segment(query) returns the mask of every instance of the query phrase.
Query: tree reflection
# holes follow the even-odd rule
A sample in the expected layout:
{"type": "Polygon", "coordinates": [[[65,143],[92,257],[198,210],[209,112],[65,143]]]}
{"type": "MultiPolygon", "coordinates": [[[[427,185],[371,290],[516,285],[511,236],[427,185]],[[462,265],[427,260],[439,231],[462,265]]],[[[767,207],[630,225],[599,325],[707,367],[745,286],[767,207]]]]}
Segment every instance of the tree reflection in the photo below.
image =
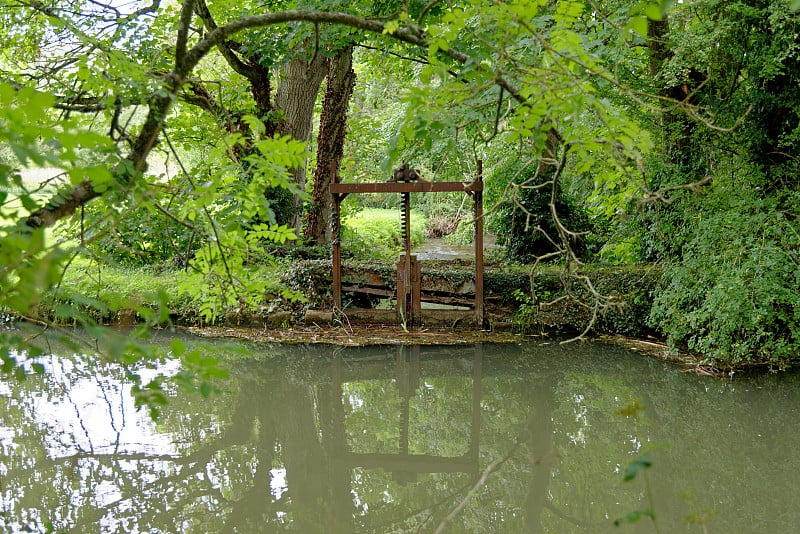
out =
{"type": "Polygon", "coordinates": [[[216,345],[207,349],[225,357],[231,374],[221,394],[207,399],[175,390],[157,422],[135,410],[121,368],[84,358],[52,357],[46,373],[0,391],[0,531],[81,532],[270,532],[282,530],[341,532],[432,531],[447,518],[447,532],[616,532],[613,520],[641,507],[643,487],[621,482],[621,469],[644,448],[654,450],[653,486],[659,520],[664,531],[687,531],[693,522],[711,519],[722,526],[746,523],[748,532],[786,531],[799,516],[774,494],[792,495],[799,487],[795,479],[780,474],[800,467],[791,446],[798,424],[797,384],[767,383],[762,387],[701,381],[622,351],[525,345],[510,347],[382,347],[364,348],[248,346],[248,357],[216,345]],[[648,406],[638,430],[617,411],[633,398],[648,406]],[[754,508],[743,516],[734,495],[718,492],[724,486],[751,495],[754,508]],[[754,494],[748,484],[777,491],[754,494]],[[782,468],[773,467],[768,457],[779,458],[782,468]],[[747,439],[754,432],[764,440],[747,439]],[[503,458],[497,469],[486,469],[503,458]]]}

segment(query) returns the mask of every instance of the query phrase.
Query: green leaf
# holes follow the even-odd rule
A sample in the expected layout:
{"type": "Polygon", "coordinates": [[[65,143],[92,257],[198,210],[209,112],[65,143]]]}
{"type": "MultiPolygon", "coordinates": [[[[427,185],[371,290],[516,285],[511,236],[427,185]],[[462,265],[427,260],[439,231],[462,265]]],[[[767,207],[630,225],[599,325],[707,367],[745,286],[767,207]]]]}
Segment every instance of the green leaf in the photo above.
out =
{"type": "Polygon", "coordinates": [[[383,34],[389,35],[393,35],[400,27],[399,21],[395,20],[391,20],[386,23],[384,27],[383,34]]]}
{"type": "Polygon", "coordinates": [[[171,352],[174,357],[180,357],[186,351],[186,347],[182,340],[176,338],[171,341],[171,352]]]}
{"type": "Polygon", "coordinates": [[[107,190],[114,181],[113,176],[106,167],[98,165],[84,168],[86,174],[92,185],[95,191],[101,193],[107,190]]]}
{"type": "Polygon", "coordinates": [[[643,405],[637,400],[633,400],[615,412],[624,417],[637,417],[639,413],[645,409],[643,405]]]}
{"type": "Polygon", "coordinates": [[[0,366],[0,370],[4,373],[10,373],[16,368],[17,362],[15,358],[9,355],[5,355],[7,356],[2,356],[2,365],[0,366]]]}
{"type": "MultiPolygon", "coordinates": [[[[259,137],[265,133],[266,127],[263,121],[253,115],[247,114],[242,117],[242,121],[246,123],[254,134],[259,137]]],[[[235,142],[235,140],[231,140],[230,142],[235,142]]]]}
{"type": "Polygon", "coordinates": [[[21,382],[26,380],[27,376],[22,366],[17,366],[14,370],[13,374],[17,380],[21,382]]]}
{"type": "Polygon", "coordinates": [[[625,27],[625,32],[632,31],[640,35],[641,37],[646,38],[648,31],[648,17],[644,15],[632,17],[631,19],[625,27]]]}
{"type": "Polygon", "coordinates": [[[650,19],[656,21],[660,21],[663,19],[664,13],[661,6],[657,4],[648,4],[644,10],[645,15],[650,19]]]}
{"type": "Polygon", "coordinates": [[[16,94],[15,90],[11,84],[5,83],[0,83],[0,100],[3,104],[7,104],[11,102],[16,94]]]}
{"type": "Polygon", "coordinates": [[[649,509],[635,511],[631,512],[622,518],[614,521],[614,526],[620,526],[624,522],[629,524],[638,522],[642,517],[650,517],[651,519],[655,519],[654,513],[652,509],[648,508],[649,509]]]}
{"type": "Polygon", "coordinates": [[[635,460],[630,464],[627,467],[624,474],[623,481],[627,482],[633,480],[640,471],[648,469],[652,466],[652,458],[647,454],[635,460]]]}

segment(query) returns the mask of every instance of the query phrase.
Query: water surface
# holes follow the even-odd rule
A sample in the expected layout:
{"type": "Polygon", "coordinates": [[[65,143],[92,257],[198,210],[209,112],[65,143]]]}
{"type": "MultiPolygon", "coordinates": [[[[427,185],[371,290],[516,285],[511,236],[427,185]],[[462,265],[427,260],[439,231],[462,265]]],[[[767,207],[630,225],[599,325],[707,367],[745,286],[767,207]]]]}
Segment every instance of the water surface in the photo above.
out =
{"type": "MultiPolygon", "coordinates": [[[[0,383],[0,527],[1,531],[68,532],[431,532],[444,523],[444,532],[655,532],[649,517],[615,526],[614,521],[652,507],[661,532],[793,532],[800,523],[800,457],[795,450],[800,428],[800,386],[792,375],[726,380],[692,376],[664,363],[606,344],[528,344],[452,347],[245,346],[245,354],[221,344],[204,349],[224,357],[232,377],[220,384],[223,393],[207,398],[175,389],[157,421],[135,409],[121,370],[114,365],[56,356],[46,359],[47,374],[19,383],[0,383]],[[629,482],[622,481],[627,466],[645,457],[653,462],[629,482]],[[635,417],[626,416],[636,404],[645,408],[635,417]]],[[[176,362],[166,361],[161,370],[168,374],[178,371],[176,362]]]]}

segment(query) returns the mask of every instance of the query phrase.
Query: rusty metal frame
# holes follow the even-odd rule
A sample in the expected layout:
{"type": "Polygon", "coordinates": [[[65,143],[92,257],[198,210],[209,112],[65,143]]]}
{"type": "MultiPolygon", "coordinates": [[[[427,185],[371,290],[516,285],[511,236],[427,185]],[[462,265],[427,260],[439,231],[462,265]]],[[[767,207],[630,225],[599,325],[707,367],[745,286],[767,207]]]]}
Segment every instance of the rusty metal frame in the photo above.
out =
{"type": "Polygon", "coordinates": [[[483,226],[483,194],[482,161],[478,160],[476,179],[472,183],[454,182],[395,182],[348,184],[340,183],[334,165],[331,169],[331,177],[330,190],[332,198],[332,282],[333,304],[336,309],[342,310],[341,239],[341,202],[350,194],[388,193],[431,192],[464,192],[473,198],[474,208],[475,280],[475,300],[474,305],[476,323],[481,329],[485,324],[484,287],[483,226]]]}

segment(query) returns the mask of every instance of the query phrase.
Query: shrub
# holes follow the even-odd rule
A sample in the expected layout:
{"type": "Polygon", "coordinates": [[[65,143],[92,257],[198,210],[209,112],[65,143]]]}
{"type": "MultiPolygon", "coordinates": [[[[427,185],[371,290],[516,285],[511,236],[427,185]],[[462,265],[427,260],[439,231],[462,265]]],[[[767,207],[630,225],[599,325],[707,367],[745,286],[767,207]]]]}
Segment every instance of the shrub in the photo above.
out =
{"type": "MultiPolygon", "coordinates": [[[[130,210],[124,206],[117,207],[119,213],[110,210],[104,205],[97,204],[86,209],[86,223],[91,241],[90,249],[97,255],[111,260],[121,265],[132,266],[154,265],[178,258],[178,264],[185,264],[202,241],[203,237],[192,233],[189,229],[170,219],[150,204],[130,210]]],[[[81,230],[74,225],[66,228],[66,236],[76,236],[81,230]]]]}
{"type": "Polygon", "coordinates": [[[463,219],[458,222],[457,226],[453,232],[445,236],[444,239],[445,243],[457,246],[462,246],[471,245],[474,241],[475,224],[473,220],[467,220],[463,219]]]}
{"type": "Polygon", "coordinates": [[[456,231],[462,219],[456,218],[452,216],[444,216],[438,215],[432,216],[428,215],[428,223],[426,227],[426,233],[428,237],[433,239],[440,238],[445,238],[456,231]]]}
{"type": "Polygon", "coordinates": [[[735,363],[747,360],[781,362],[794,358],[800,350],[800,238],[800,226],[792,209],[783,209],[782,206],[797,206],[800,194],[794,193],[781,200],[776,197],[763,199],[754,191],[741,187],[734,195],[727,189],[707,201],[705,214],[698,214],[688,223],[680,258],[666,265],[663,280],[654,302],[650,320],[677,341],[686,343],[688,347],[715,359],[735,363]]]}

